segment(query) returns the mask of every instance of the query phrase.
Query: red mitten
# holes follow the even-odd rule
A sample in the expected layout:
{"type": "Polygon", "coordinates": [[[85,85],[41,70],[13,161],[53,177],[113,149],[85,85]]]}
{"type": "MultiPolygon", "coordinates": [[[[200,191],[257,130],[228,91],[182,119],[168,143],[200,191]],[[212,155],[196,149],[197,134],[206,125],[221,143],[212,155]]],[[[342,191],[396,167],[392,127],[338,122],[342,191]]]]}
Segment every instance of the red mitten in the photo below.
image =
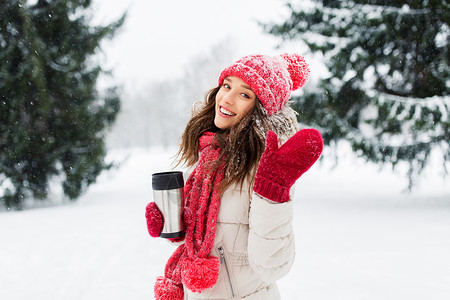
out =
{"type": "Polygon", "coordinates": [[[153,237],[159,237],[161,233],[164,223],[164,221],[163,216],[158,208],[154,202],[150,202],[146,207],[146,211],[145,215],[147,222],[147,227],[149,234],[153,237]]]}
{"type": "Polygon", "coordinates": [[[263,154],[257,170],[254,187],[253,190],[258,194],[270,200],[281,203],[289,200],[289,192],[291,187],[299,177],[309,169],[317,160],[320,156],[323,148],[323,141],[320,133],[314,129],[303,129],[298,132],[287,141],[279,148],[277,135],[273,132],[269,131],[267,136],[265,152],[263,154]]]}

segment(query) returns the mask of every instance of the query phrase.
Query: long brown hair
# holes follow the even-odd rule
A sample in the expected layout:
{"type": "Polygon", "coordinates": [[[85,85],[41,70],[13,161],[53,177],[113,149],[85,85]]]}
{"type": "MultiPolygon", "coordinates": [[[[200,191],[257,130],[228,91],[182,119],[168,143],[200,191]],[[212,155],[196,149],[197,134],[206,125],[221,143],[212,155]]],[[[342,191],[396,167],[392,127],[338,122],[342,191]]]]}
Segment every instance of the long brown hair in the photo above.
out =
{"type": "Polygon", "coordinates": [[[247,115],[242,118],[240,122],[229,129],[223,130],[216,127],[214,123],[216,96],[220,88],[220,86],[210,90],[206,95],[203,108],[198,112],[194,112],[186,127],[181,139],[180,149],[177,156],[179,160],[178,164],[184,164],[189,167],[195,165],[199,158],[199,140],[203,133],[207,131],[216,132],[216,139],[221,149],[221,155],[217,162],[214,161],[213,168],[225,163],[225,177],[222,183],[221,192],[225,191],[229,187],[233,184],[240,184],[242,188],[245,179],[250,175],[249,179],[249,191],[252,184],[257,165],[265,149],[265,140],[268,130],[274,130],[269,121],[265,110],[258,99],[256,105],[247,115]]]}

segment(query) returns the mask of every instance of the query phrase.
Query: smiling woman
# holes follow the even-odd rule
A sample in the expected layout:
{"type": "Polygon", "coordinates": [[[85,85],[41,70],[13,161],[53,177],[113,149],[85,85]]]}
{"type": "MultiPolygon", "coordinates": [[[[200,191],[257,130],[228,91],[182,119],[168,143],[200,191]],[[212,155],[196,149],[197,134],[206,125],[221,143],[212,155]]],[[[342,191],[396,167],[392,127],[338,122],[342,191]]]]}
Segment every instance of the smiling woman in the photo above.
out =
{"type": "Polygon", "coordinates": [[[230,76],[225,79],[216,96],[215,115],[214,124],[221,129],[228,129],[235,125],[255,107],[256,101],[256,95],[246,83],[241,79],[235,76],[230,76]]]}
{"type": "MultiPolygon", "coordinates": [[[[217,87],[210,91],[200,109],[194,112],[183,134],[179,156],[180,162],[194,168],[184,187],[185,200],[183,220],[186,226],[185,237],[171,241],[181,243],[167,263],[164,276],[158,278],[154,290],[156,299],[244,299],[273,300],[280,299],[276,281],[288,273],[294,261],[294,236],[292,230],[292,198],[291,187],[298,178],[311,167],[320,156],[323,145],[320,133],[313,129],[298,130],[295,114],[288,104],[290,92],[303,86],[309,75],[309,66],[299,54],[284,54],[274,57],[261,55],[247,56],[225,68],[220,74],[217,87]],[[279,142],[285,142],[280,148],[279,142]]],[[[163,216],[153,201],[146,206],[147,229],[152,237],[159,237],[164,221],[163,216]]]]}

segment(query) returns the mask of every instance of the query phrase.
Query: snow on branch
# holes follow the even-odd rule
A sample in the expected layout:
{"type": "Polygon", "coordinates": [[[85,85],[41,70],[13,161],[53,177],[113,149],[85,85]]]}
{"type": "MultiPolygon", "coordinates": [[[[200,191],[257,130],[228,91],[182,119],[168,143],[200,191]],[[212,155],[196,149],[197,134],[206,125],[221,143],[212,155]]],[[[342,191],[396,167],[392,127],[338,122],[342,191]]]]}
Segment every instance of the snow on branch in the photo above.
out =
{"type": "Polygon", "coordinates": [[[450,106],[450,96],[434,96],[423,98],[412,97],[406,96],[402,96],[391,94],[384,93],[374,89],[366,90],[366,94],[371,97],[377,97],[381,100],[391,101],[405,103],[411,103],[421,105],[433,105],[437,106],[442,104],[450,106]]]}
{"type": "Polygon", "coordinates": [[[352,7],[360,9],[364,13],[371,13],[375,11],[386,13],[394,13],[402,15],[408,14],[408,15],[431,14],[442,13],[443,11],[442,9],[438,9],[434,10],[425,8],[423,9],[412,9],[405,3],[402,7],[373,5],[371,4],[359,4],[353,3],[352,7]]]}
{"type": "Polygon", "coordinates": [[[423,98],[410,97],[406,97],[395,95],[385,93],[381,92],[377,92],[380,98],[393,101],[405,103],[411,103],[429,105],[436,105],[445,104],[450,105],[450,96],[435,96],[423,98]]]}

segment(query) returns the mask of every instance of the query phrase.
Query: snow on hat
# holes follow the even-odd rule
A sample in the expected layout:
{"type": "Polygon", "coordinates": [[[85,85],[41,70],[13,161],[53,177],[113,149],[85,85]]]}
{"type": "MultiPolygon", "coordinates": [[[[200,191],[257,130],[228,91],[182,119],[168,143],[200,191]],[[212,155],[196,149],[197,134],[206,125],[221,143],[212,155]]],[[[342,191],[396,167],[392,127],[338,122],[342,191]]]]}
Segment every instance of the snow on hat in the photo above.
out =
{"type": "Polygon", "coordinates": [[[219,80],[219,85],[221,85],[226,77],[230,76],[234,76],[238,77],[248,84],[252,90],[257,96],[269,116],[279,111],[289,99],[291,92],[300,88],[305,84],[309,76],[310,69],[303,56],[296,54],[286,54],[288,53],[273,57],[262,55],[254,55],[246,56],[225,68],[220,75],[219,80]]]}

